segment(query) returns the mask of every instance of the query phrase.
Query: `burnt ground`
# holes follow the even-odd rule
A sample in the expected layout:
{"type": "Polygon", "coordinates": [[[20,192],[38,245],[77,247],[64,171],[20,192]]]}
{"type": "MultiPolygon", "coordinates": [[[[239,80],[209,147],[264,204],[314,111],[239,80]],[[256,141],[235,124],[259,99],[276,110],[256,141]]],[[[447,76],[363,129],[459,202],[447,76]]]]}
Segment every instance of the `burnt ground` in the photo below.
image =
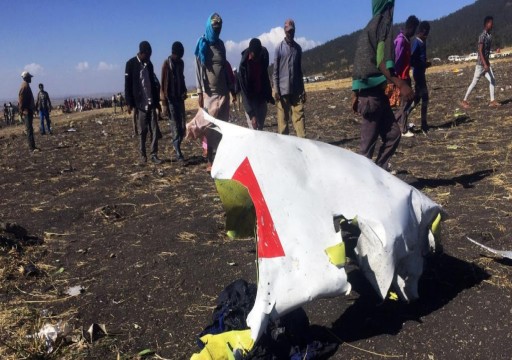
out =
{"type": "MultiPolygon", "coordinates": [[[[185,359],[198,350],[195,337],[210,321],[217,294],[236,278],[256,282],[254,238],[235,242],[224,235],[224,213],[212,180],[206,172],[198,143],[185,144],[186,166],[173,162],[168,125],[161,121],[163,135],[160,154],[167,161],[161,165],[137,166],[137,140],[131,136],[131,121],[127,115],[114,115],[107,110],[55,117],[55,135],[36,138],[40,153],[29,154],[21,126],[15,129],[0,129],[0,221],[18,223],[20,231],[0,230],[0,350],[1,358],[45,358],[44,346],[25,337],[47,323],[67,322],[74,328],[72,342],[64,344],[48,358],[91,359],[135,358],[141,350],[152,349],[154,358],[185,359]],[[108,335],[92,343],[78,339],[92,323],[105,324],[108,335]],[[69,286],[83,285],[84,291],[73,298],[65,293],[69,286]]],[[[404,138],[392,162],[399,176],[444,206],[450,216],[443,228],[444,253],[430,257],[420,284],[420,300],[410,305],[388,299],[382,303],[353,264],[348,269],[354,291],[347,297],[316,301],[305,307],[309,321],[341,344],[331,359],[377,359],[385,357],[415,359],[509,359],[512,355],[512,262],[492,257],[466,240],[467,235],[494,248],[512,250],[512,89],[512,63],[499,63],[495,68],[498,83],[497,96],[504,105],[498,109],[487,108],[488,87],[483,79],[471,99],[474,107],[464,112],[457,106],[472,78],[473,68],[467,68],[460,74],[448,72],[429,75],[431,95],[430,124],[434,127],[427,138],[418,132],[415,138],[404,138]]],[[[358,149],[358,119],[349,110],[350,90],[328,89],[310,94],[306,109],[308,137],[353,150],[358,149]]],[[[270,110],[266,131],[276,131],[275,110],[270,110]]],[[[418,112],[412,118],[419,125],[418,112]]]]}

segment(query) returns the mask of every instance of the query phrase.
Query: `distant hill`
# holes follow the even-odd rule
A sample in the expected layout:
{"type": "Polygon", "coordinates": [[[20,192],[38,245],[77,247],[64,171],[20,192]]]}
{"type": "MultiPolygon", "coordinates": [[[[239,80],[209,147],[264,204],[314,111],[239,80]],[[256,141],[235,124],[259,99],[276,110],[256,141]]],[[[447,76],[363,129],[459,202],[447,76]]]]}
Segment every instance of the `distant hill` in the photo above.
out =
{"type": "MultiPolygon", "coordinates": [[[[431,32],[428,42],[428,52],[429,58],[439,57],[444,60],[450,55],[462,55],[476,51],[477,39],[483,28],[483,20],[486,15],[494,15],[495,23],[493,49],[512,45],[512,0],[478,0],[473,4],[465,7],[449,15],[431,22],[431,32]]],[[[303,69],[306,76],[317,74],[323,74],[329,78],[346,77],[351,75],[351,66],[354,60],[356,43],[361,31],[361,29],[351,34],[342,36],[303,53],[303,69]]],[[[398,33],[403,24],[395,24],[394,29],[394,35],[398,33]]],[[[422,20],[421,14],[414,14],[422,20]]]]}

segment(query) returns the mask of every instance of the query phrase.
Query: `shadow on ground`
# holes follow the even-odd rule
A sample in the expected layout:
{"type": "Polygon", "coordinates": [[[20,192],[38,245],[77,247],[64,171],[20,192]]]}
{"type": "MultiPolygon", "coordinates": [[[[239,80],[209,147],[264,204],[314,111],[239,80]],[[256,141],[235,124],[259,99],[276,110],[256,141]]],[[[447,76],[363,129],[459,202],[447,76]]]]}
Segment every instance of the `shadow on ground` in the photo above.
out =
{"type": "Polygon", "coordinates": [[[349,273],[349,279],[354,289],[360,296],[353,305],[348,308],[333,325],[332,332],[342,341],[351,342],[370,338],[374,336],[386,334],[395,335],[399,333],[405,322],[410,321],[422,322],[421,318],[430,314],[442,308],[455,298],[464,290],[474,287],[491,276],[481,268],[446,254],[440,254],[427,258],[426,269],[419,283],[419,290],[420,298],[416,301],[408,304],[397,301],[382,301],[361,272],[356,270],[349,273]]]}
{"type": "Polygon", "coordinates": [[[409,182],[409,184],[419,190],[423,190],[426,188],[436,188],[442,186],[454,186],[458,184],[462,185],[465,188],[473,188],[475,183],[480,181],[493,174],[495,170],[487,169],[488,170],[483,170],[472,173],[454,177],[449,179],[436,179],[418,178],[413,180],[409,182]]]}

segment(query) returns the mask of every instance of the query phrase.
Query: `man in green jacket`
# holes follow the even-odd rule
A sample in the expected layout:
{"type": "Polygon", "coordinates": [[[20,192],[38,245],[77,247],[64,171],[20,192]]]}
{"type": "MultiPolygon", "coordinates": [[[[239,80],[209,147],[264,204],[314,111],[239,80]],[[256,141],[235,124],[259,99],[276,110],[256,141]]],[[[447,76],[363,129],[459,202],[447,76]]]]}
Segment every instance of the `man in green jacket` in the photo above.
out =
{"type": "Polygon", "coordinates": [[[395,72],[393,38],[392,29],[394,6],[394,0],[372,0],[373,17],[363,31],[358,41],[353,72],[353,110],[362,115],[360,153],[371,159],[379,136],[382,141],[375,163],[384,169],[389,171],[389,160],[396,150],[401,139],[401,132],[390,105],[389,100],[385,94],[384,89],[388,81],[396,85],[400,90],[403,101],[409,101],[413,99],[414,94],[410,86],[403,80],[396,76],[395,72]]]}

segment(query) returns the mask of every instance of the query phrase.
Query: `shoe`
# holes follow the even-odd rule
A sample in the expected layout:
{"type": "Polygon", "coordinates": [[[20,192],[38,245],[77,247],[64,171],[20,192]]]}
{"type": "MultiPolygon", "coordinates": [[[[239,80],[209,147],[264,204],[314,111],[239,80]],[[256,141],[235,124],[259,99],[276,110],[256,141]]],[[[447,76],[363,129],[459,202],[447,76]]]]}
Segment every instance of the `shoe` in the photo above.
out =
{"type": "Polygon", "coordinates": [[[160,159],[159,159],[157,155],[152,155],[151,157],[151,161],[155,164],[161,164],[163,161],[160,159]]]}
{"type": "Polygon", "coordinates": [[[495,100],[494,100],[489,103],[489,107],[500,107],[501,105],[501,103],[500,103],[495,100]]]}
{"type": "Polygon", "coordinates": [[[471,105],[467,102],[469,101],[464,100],[461,102],[461,106],[465,109],[468,109],[470,106],[471,105]]]}
{"type": "Polygon", "coordinates": [[[409,129],[407,132],[402,134],[402,137],[413,137],[415,136],[414,133],[412,133],[409,129]]]}

